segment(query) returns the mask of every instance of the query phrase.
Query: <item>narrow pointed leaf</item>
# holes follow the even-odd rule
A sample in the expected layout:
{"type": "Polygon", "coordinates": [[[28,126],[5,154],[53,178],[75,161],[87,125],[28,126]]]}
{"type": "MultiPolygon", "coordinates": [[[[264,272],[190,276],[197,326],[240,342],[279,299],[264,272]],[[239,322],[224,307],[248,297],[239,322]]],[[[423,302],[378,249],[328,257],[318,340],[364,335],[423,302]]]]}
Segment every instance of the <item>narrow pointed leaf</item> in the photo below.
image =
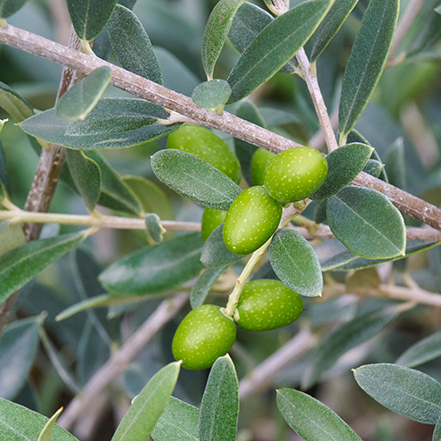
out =
{"type": "Polygon", "coordinates": [[[364,14],[360,30],[356,38],[344,73],[339,111],[339,129],[341,136],[346,136],[351,131],[370,99],[383,71],[395,33],[399,9],[399,0],[371,0],[364,14]]]}
{"type": "Polygon", "coordinates": [[[4,19],[9,17],[14,14],[23,7],[28,0],[0,0],[0,18],[4,19]]]}
{"type": "Polygon", "coordinates": [[[323,272],[337,269],[342,266],[351,262],[357,258],[357,256],[348,251],[344,251],[340,253],[327,259],[321,263],[322,270],[323,272]]]}
{"type": "Polygon", "coordinates": [[[421,340],[417,343],[413,345],[409,348],[397,359],[396,364],[411,367],[417,366],[432,360],[441,356],[441,332],[437,332],[421,340]]]}
{"type": "Polygon", "coordinates": [[[155,441],[199,441],[199,425],[198,427],[200,413],[199,409],[173,397],[171,397],[164,412],[161,416],[152,434],[152,439],[155,441]]]}
{"type": "Polygon", "coordinates": [[[389,147],[384,156],[384,162],[388,177],[390,183],[396,187],[406,190],[406,166],[405,161],[404,140],[400,137],[389,147]]]}
{"type": "Polygon", "coordinates": [[[384,168],[384,165],[379,161],[375,159],[369,159],[363,170],[364,172],[369,174],[377,178],[380,176],[384,168]]]}
{"type": "Polygon", "coordinates": [[[227,80],[230,84],[232,92],[229,102],[236,102],[250,94],[269,79],[289,61],[306,42],[315,30],[332,4],[332,0],[311,0],[295,7],[273,21],[261,31],[241,56],[231,72],[227,80]]]}
{"type": "Polygon", "coordinates": [[[216,281],[225,269],[223,266],[219,268],[207,268],[201,275],[195,284],[193,285],[190,296],[190,303],[192,308],[195,309],[203,304],[212,286],[216,281]]]}
{"type": "Polygon", "coordinates": [[[88,210],[93,212],[101,194],[101,171],[97,163],[93,159],[89,158],[81,151],[67,150],[67,160],[71,176],[77,188],[81,195],[88,210]]]}
{"type": "Polygon", "coordinates": [[[200,258],[202,249],[204,243],[199,233],[181,236],[152,247],[140,249],[116,262],[99,275],[99,279],[103,287],[110,292],[125,295],[141,295],[154,294],[171,289],[195,277],[203,268],[200,258]]]}
{"type": "Polygon", "coordinates": [[[67,0],[67,4],[69,12],[75,31],[80,39],[90,41],[94,39],[104,28],[111,16],[118,0],[67,0]]]}
{"type": "MultiPolygon", "coordinates": [[[[49,420],[47,417],[30,410],[22,406],[0,398],[0,432],[4,440],[24,441],[37,440],[41,432],[49,420]]],[[[55,424],[53,432],[53,437],[54,441],[79,441],[75,437],[65,430],[55,424]]]]}
{"type": "Polygon", "coordinates": [[[0,286],[2,287],[0,295],[0,303],[3,303],[8,297],[35,277],[49,265],[77,246],[87,237],[84,231],[78,233],[68,234],[52,238],[29,242],[8,252],[0,257],[0,286]]]}
{"type": "Polygon", "coordinates": [[[235,254],[228,250],[223,239],[223,224],[214,230],[208,238],[205,243],[202,251],[201,260],[205,267],[213,269],[228,267],[238,262],[246,256],[246,255],[235,254]]]}
{"type": "Polygon", "coordinates": [[[44,427],[39,436],[38,441],[52,441],[53,432],[54,430],[55,424],[59,416],[63,410],[63,408],[60,408],[49,420],[44,427]]]}
{"type": "Polygon", "coordinates": [[[56,113],[58,117],[68,120],[84,120],[97,104],[104,92],[111,79],[112,72],[110,68],[105,65],[94,70],[85,78],[76,84],[61,97],[57,103],[56,108],[56,113]]]}
{"type": "Polygon", "coordinates": [[[311,62],[315,62],[317,59],[326,48],[345,21],[358,2],[358,0],[336,0],[323,21],[317,29],[312,39],[312,43],[313,45],[310,58],[311,62]]]}
{"type": "Polygon", "coordinates": [[[39,338],[39,330],[42,325],[43,321],[41,316],[29,318],[16,321],[6,327],[0,342],[0,396],[7,399],[13,399],[23,387],[27,379],[30,370],[34,362],[37,353],[39,338]]]}
{"type": "Polygon", "coordinates": [[[332,232],[353,254],[372,259],[381,258],[385,259],[400,256],[404,256],[406,243],[406,233],[404,221],[400,213],[392,204],[387,197],[371,189],[351,187],[347,187],[327,201],[327,220],[332,232]]]}
{"type": "Polygon", "coordinates": [[[202,62],[206,75],[209,80],[213,79],[213,74],[216,62],[220,54],[225,42],[232,24],[235,15],[240,6],[247,0],[220,0],[213,9],[210,15],[205,28],[202,45],[202,62]]]}
{"type": "Polygon", "coordinates": [[[207,81],[200,84],[195,88],[192,94],[192,98],[195,103],[200,107],[205,108],[209,110],[214,110],[218,108],[222,108],[226,104],[231,93],[231,89],[227,81],[216,79],[215,80],[207,81]]]}
{"type": "Polygon", "coordinates": [[[362,441],[360,437],[335,413],[329,408],[319,401],[312,397],[302,392],[291,389],[282,389],[277,391],[277,405],[284,419],[293,430],[306,441],[362,441]]]}
{"type": "Polygon", "coordinates": [[[429,376],[416,370],[405,367],[392,364],[380,364],[363,365],[354,371],[354,377],[360,387],[375,400],[390,410],[418,422],[428,424],[436,424],[441,416],[441,384],[429,376]]]}
{"type": "Polygon", "coordinates": [[[237,376],[234,365],[229,355],[218,358],[212,367],[202,399],[199,423],[199,435],[200,441],[235,441],[236,437],[239,409],[239,389],[237,376]]]}
{"type": "Polygon", "coordinates": [[[398,316],[399,312],[398,306],[392,308],[376,311],[354,319],[349,322],[344,324],[324,337],[314,352],[313,356],[310,360],[310,370],[308,371],[303,383],[305,389],[309,388],[322,378],[322,376],[334,366],[340,357],[351,349],[367,341],[375,336],[380,332],[398,316]]]}
{"type": "Polygon", "coordinates": [[[153,242],[154,244],[158,244],[162,242],[163,238],[163,233],[161,224],[160,219],[158,215],[154,213],[148,213],[145,217],[145,221],[146,225],[147,233],[153,242]]]}
{"type": "MultiPolygon", "coordinates": [[[[17,121],[20,122],[27,118],[31,117],[34,113],[32,106],[14,90],[2,82],[0,82],[0,107],[2,108],[11,116],[17,121]]],[[[14,0],[14,4],[17,2],[14,0]]]]}
{"type": "Polygon", "coordinates": [[[269,249],[269,256],[270,262],[277,276],[286,286],[302,296],[313,297],[320,296],[323,289],[323,281],[321,269],[317,256],[314,250],[305,238],[294,230],[284,229],[280,229],[274,236],[269,249]]]}
{"type": "Polygon", "coordinates": [[[112,441],[123,441],[127,440],[134,441],[146,441],[150,436],[155,426],[165,409],[176,384],[180,369],[180,362],[174,362],[164,367],[151,379],[140,393],[133,401],[131,406],[112,437],[112,441]]]}
{"type": "Polygon", "coordinates": [[[140,21],[131,10],[121,5],[117,5],[108,25],[108,34],[114,52],[122,67],[127,70],[159,84],[163,84],[161,69],[157,58],[148,35],[140,21]]]}
{"type": "Polygon", "coordinates": [[[151,159],[153,171],[158,179],[179,194],[203,206],[223,210],[227,210],[240,192],[240,188],[233,181],[220,171],[201,159],[191,154],[178,150],[169,149],[160,151],[153,155],[151,159]]]}
{"type": "Polygon", "coordinates": [[[319,190],[310,196],[311,199],[326,199],[336,194],[350,183],[363,170],[374,149],[367,145],[358,143],[353,143],[341,147],[327,155],[326,159],[328,163],[328,172],[326,180],[319,190]]]}

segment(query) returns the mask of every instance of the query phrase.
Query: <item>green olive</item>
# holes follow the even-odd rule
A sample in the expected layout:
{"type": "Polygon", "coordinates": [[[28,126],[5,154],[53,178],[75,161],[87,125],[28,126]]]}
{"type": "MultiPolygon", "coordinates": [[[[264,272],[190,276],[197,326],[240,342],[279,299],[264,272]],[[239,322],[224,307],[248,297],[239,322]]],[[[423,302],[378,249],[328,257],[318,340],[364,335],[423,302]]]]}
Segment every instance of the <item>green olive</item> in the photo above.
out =
{"type": "Polygon", "coordinates": [[[226,247],[232,252],[238,254],[248,254],[253,252],[263,245],[272,235],[278,227],[282,213],[282,205],[270,197],[263,186],[256,186],[244,190],[233,202],[228,211],[224,222],[223,231],[223,237],[226,247]]]}
{"type": "Polygon", "coordinates": [[[219,306],[213,305],[203,305],[196,308],[189,313],[179,325],[174,336],[172,344],[172,351],[174,356],[177,361],[182,360],[182,366],[187,369],[196,370],[205,369],[211,367],[218,357],[225,355],[231,348],[236,338],[236,326],[233,321],[222,313],[219,306]]]}
{"type": "Polygon", "coordinates": [[[261,148],[257,149],[252,158],[251,165],[251,176],[253,185],[264,185],[264,180],[266,169],[268,165],[276,156],[275,154],[265,149],[261,148]]]}
{"type": "Polygon", "coordinates": [[[181,150],[194,155],[204,160],[225,174],[238,184],[241,179],[241,169],[239,161],[237,157],[224,141],[208,129],[200,126],[185,125],[169,135],[167,143],[167,148],[181,150]]]}
{"type": "Polygon", "coordinates": [[[272,160],[266,169],[264,182],[266,188],[271,196],[278,201],[282,203],[296,202],[306,198],[318,189],[324,182],[326,178],[328,170],[327,162],[320,152],[309,147],[297,147],[280,152],[273,161],[272,160]]]}
{"type": "Polygon", "coordinates": [[[237,307],[238,318],[236,322],[239,327],[252,331],[263,331],[270,330],[282,327],[292,323],[300,316],[303,310],[303,301],[300,295],[286,287],[283,283],[277,280],[265,279],[248,282],[242,292],[237,307]]]}
{"type": "Polygon", "coordinates": [[[207,240],[211,233],[219,226],[223,223],[226,216],[227,212],[225,211],[209,208],[205,208],[203,213],[201,227],[202,237],[204,241],[207,240]]]}

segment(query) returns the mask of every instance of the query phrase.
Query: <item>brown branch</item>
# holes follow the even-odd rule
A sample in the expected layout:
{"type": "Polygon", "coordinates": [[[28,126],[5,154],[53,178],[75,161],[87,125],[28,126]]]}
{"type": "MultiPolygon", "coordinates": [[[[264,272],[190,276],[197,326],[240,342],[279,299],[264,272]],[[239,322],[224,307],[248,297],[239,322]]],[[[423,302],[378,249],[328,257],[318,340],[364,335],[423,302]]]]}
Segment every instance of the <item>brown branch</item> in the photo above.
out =
{"type": "MultiPolygon", "coordinates": [[[[239,139],[274,152],[279,152],[287,148],[299,145],[281,136],[225,112],[220,116],[214,112],[200,108],[189,98],[104,61],[96,57],[79,53],[51,41],[9,25],[7,29],[0,29],[0,42],[64,65],[77,70],[85,75],[104,64],[112,69],[112,84],[128,92],[177,112],[196,121],[200,124],[209,127],[228,133],[239,139]]],[[[386,195],[399,209],[413,217],[441,231],[441,210],[420,199],[368,175],[362,173],[353,184],[372,188],[386,195]]]]}

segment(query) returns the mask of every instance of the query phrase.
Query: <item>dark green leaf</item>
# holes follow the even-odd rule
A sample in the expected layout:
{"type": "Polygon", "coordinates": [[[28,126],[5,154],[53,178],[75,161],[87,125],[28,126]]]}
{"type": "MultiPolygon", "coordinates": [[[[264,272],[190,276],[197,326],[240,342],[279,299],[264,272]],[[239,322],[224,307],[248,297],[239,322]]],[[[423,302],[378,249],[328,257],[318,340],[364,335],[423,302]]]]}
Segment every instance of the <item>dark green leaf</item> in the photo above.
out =
{"type": "Polygon", "coordinates": [[[77,233],[64,235],[47,239],[40,240],[27,243],[4,254],[0,258],[0,285],[2,288],[0,295],[0,303],[3,303],[8,297],[35,277],[49,265],[77,246],[87,237],[86,233],[84,231],[77,233]]]}
{"type": "Polygon", "coordinates": [[[39,338],[39,330],[43,322],[42,316],[39,316],[16,321],[5,327],[4,333],[0,341],[0,396],[7,399],[13,399],[25,384],[28,374],[34,362],[37,353],[39,338]]]}
{"type": "Polygon", "coordinates": [[[112,72],[110,68],[105,65],[94,70],[85,78],[76,84],[64,94],[58,101],[56,105],[56,113],[58,117],[68,120],[84,120],[97,104],[104,92],[111,79],[112,72]]]}
{"type": "MultiPolygon", "coordinates": [[[[49,419],[46,417],[28,409],[22,406],[0,398],[0,432],[4,440],[24,441],[37,440],[41,432],[47,423],[49,419]]],[[[79,441],[75,437],[59,426],[55,425],[53,432],[53,437],[54,441],[79,441]]]]}
{"type": "Polygon", "coordinates": [[[154,213],[148,213],[145,217],[145,221],[146,225],[147,233],[153,242],[154,244],[158,244],[162,242],[163,238],[163,233],[161,224],[160,219],[158,215],[154,213]]]}
{"type": "Polygon", "coordinates": [[[205,28],[202,45],[202,62],[206,75],[209,80],[213,79],[213,74],[216,62],[220,54],[225,42],[232,24],[235,15],[240,6],[247,0],[220,0],[213,9],[210,15],[205,28]]]}
{"type": "Polygon", "coordinates": [[[67,4],[69,12],[75,31],[80,39],[90,41],[94,39],[104,28],[111,16],[118,0],[67,0],[67,4]]]}
{"type": "Polygon", "coordinates": [[[235,102],[247,96],[269,79],[289,61],[304,44],[315,30],[331,6],[331,0],[312,0],[297,6],[277,18],[262,30],[241,56],[228,77],[232,92],[229,102],[235,102]]]}
{"type": "Polygon", "coordinates": [[[204,243],[199,233],[181,236],[152,247],[140,249],[118,261],[106,269],[99,277],[101,284],[110,292],[125,295],[143,295],[154,294],[171,289],[195,277],[203,268],[200,258],[204,243]]]}
{"type": "Polygon", "coordinates": [[[404,145],[403,138],[399,138],[389,147],[384,156],[384,161],[389,181],[394,186],[406,190],[406,171],[405,158],[404,145]]]}
{"type": "Polygon", "coordinates": [[[365,12],[360,30],[356,38],[344,73],[339,111],[339,128],[340,134],[343,138],[351,131],[369,101],[382,73],[394,37],[399,9],[399,0],[371,0],[365,12]]]}
{"type": "Polygon", "coordinates": [[[432,360],[441,356],[441,332],[437,332],[421,340],[417,343],[413,345],[409,348],[397,359],[396,364],[403,365],[408,367],[412,367],[420,365],[432,360]]]}
{"type": "Polygon", "coordinates": [[[157,58],[149,38],[141,22],[131,10],[123,6],[117,5],[111,18],[108,25],[108,33],[111,44],[115,54],[122,67],[127,70],[159,84],[163,84],[161,69],[157,58]]]}
{"type": "Polygon", "coordinates": [[[278,277],[286,286],[302,296],[313,297],[320,296],[323,289],[323,279],[320,264],[314,250],[305,238],[294,230],[286,229],[280,229],[274,236],[269,249],[269,258],[274,271],[278,277]]]}
{"type": "Polygon", "coordinates": [[[364,391],[381,404],[394,412],[421,423],[430,424],[436,424],[440,418],[441,412],[441,384],[429,376],[416,370],[392,364],[371,364],[362,366],[354,371],[355,380],[364,391]]]}
{"type": "Polygon", "coordinates": [[[44,427],[39,436],[38,441],[52,441],[53,433],[56,421],[63,410],[63,408],[60,408],[49,420],[44,427]]]}
{"type": "Polygon", "coordinates": [[[218,358],[212,367],[202,399],[199,423],[199,433],[200,441],[235,441],[236,437],[239,409],[239,389],[237,376],[234,365],[229,355],[218,358]]]}
{"type": "Polygon", "coordinates": [[[200,410],[174,397],[170,397],[170,399],[165,410],[161,416],[152,434],[152,439],[155,441],[199,441],[199,425],[198,427],[200,410]]]}
{"type": "Polygon", "coordinates": [[[200,107],[205,108],[210,110],[214,110],[218,108],[222,108],[228,100],[231,93],[231,89],[228,82],[218,79],[214,79],[216,80],[207,81],[200,84],[195,88],[192,94],[192,98],[195,103],[200,107]]]}
{"type": "MultiPolygon", "coordinates": [[[[40,113],[22,122],[20,126],[26,133],[39,139],[74,149],[84,150],[104,148],[120,148],[129,147],[137,145],[160,138],[170,133],[178,128],[180,124],[169,125],[151,124],[150,120],[147,120],[147,125],[137,128],[115,132],[111,131],[105,133],[80,136],[73,136],[67,133],[71,124],[78,124],[74,131],[80,130],[79,123],[72,123],[56,116],[55,109],[51,109],[40,113]]],[[[146,106],[151,110],[151,104],[143,100],[107,98],[109,99],[102,99],[90,114],[93,127],[96,125],[96,120],[95,115],[98,115],[101,111],[112,114],[117,113],[120,115],[135,108],[146,106]]],[[[105,116],[103,118],[111,123],[111,117],[105,116]]],[[[88,126],[88,119],[86,119],[83,124],[88,126]]]]}
{"type": "Polygon", "coordinates": [[[384,165],[379,161],[375,159],[370,159],[366,164],[366,165],[363,170],[366,173],[370,174],[370,175],[378,178],[382,172],[384,167],[384,165]]]}
{"type": "Polygon", "coordinates": [[[315,207],[314,208],[314,222],[318,224],[326,222],[326,208],[327,202],[328,201],[324,200],[322,201],[318,201],[315,207]]]}
{"type": "Polygon", "coordinates": [[[229,178],[223,173],[201,159],[191,154],[178,150],[168,149],[160,151],[153,155],[151,159],[153,171],[158,179],[176,192],[201,205],[212,208],[227,211],[234,199],[240,194],[240,188],[229,178]]]}
{"type": "Polygon", "coordinates": [[[311,62],[315,62],[331,41],[343,24],[359,0],[336,0],[329,11],[325,18],[317,29],[312,39],[313,45],[310,58],[311,58],[311,62]]]}
{"type": "Polygon", "coordinates": [[[352,143],[339,148],[325,157],[328,163],[328,174],[324,183],[319,190],[310,196],[311,199],[326,199],[336,194],[350,183],[363,170],[373,151],[373,148],[367,145],[358,143],[352,143]]]}
{"type": "Polygon", "coordinates": [[[391,307],[391,308],[369,313],[363,316],[359,316],[349,322],[344,324],[322,338],[318,346],[315,350],[313,356],[310,360],[310,368],[305,377],[303,384],[305,388],[309,388],[322,378],[322,376],[332,368],[340,357],[351,349],[367,341],[375,336],[379,333],[399,315],[399,307],[391,307]]]}
{"type": "MultiPolygon", "coordinates": [[[[266,11],[251,3],[244,3],[237,12],[230,30],[228,37],[235,48],[242,54],[263,29],[265,27],[275,19],[266,11]]],[[[295,58],[292,58],[279,72],[290,73],[294,73],[297,65],[295,58]]]]}
{"type": "Polygon", "coordinates": [[[223,240],[223,224],[222,226],[217,227],[208,238],[205,243],[202,251],[201,260],[205,267],[213,269],[227,267],[236,263],[246,256],[233,253],[227,249],[223,240]]]}
{"type": "Polygon", "coordinates": [[[95,161],[90,158],[86,157],[82,151],[67,150],[67,160],[71,176],[77,188],[81,195],[88,210],[93,212],[101,194],[101,170],[95,161]]]}
{"type": "MultiPolygon", "coordinates": [[[[32,116],[34,113],[33,109],[29,103],[23,98],[14,90],[5,84],[0,81],[0,106],[11,116],[17,121],[20,122],[32,116]]],[[[12,0],[14,4],[19,3],[15,0],[12,0]]]]}
{"type": "Polygon", "coordinates": [[[372,259],[379,258],[390,258],[398,256],[404,256],[406,243],[406,232],[404,222],[400,213],[392,204],[387,197],[380,193],[370,189],[353,187],[347,187],[328,200],[327,207],[327,220],[332,232],[353,254],[372,259]]]}
{"type": "Polygon", "coordinates": [[[3,18],[7,18],[15,13],[24,6],[24,4],[29,0],[0,0],[0,19],[3,18]]]}
{"type": "Polygon", "coordinates": [[[407,242],[405,254],[404,256],[400,256],[388,259],[370,259],[358,257],[347,251],[333,257],[334,261],[332,264],[331,258],[330,260],[322,265],[323,271],[327,270],[342,271],[356,270],[375,266],[382,263],[399,260],[429,249],[439,245],[439,242],[427,242],[419,240],[409,240],[407,242]],[[352,255],[355,258],[351,258],[352,255]]]}
{"type": "Polygon", "coordinates": [[[207,268],[201,275],[195,284],[193,285],[190,296],[190,303],[192,308],[195,309],[203,304],[212,286],[216,281],[225,269],[223,266],[219,268],[207,268]]]}
{"type": "MultiPolygon", "coordinates": [[[[236,154],[240,162],[243,175],[250,185],[252,181],[251,176],[251,163],[253,155],[257,149],[257,147],[244,141],[234,138],[234,142],[236,154]]],[[[237,109],[236,115],[240,118],[244,119],[257,125],[262,127],[266,127],[265,122],[258,108],[250,101],[243,101],[237,109]]]]}
{"type": "Polygon", "coordinates": [[[118,427],[111,441],[122,441],[126,440],[135,441],[146,441],[150,436],[161,415],[166,408],[167,404],[174,389],[180,370],[180,362],[173,362],[161,369],[147,384],[137,397],[135,397],[130,408],[118,427]]]}
{"type": "Polygon", "coordinates": [[[291,389],[282,389],[277,391],[277,405],[284,419],[293,430],[306,441],[362,441],[354,431],[335,413],[321,402],[310,396],[302,392],[291,389]]]}

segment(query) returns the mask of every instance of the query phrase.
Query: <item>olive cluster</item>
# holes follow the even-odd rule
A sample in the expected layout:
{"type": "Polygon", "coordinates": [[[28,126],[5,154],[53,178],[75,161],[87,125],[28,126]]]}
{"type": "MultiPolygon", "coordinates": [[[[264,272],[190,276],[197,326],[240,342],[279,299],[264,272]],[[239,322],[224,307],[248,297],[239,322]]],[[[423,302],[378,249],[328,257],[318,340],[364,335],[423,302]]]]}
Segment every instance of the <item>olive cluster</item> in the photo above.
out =
{"type": "MultiPolygon", "coordinates": [[[[242,191],[233,202],[227,212],[205,208],[202,219],[202,235],[205,241],[216,227],[223,223],[223,236],[226,247],[232,252],[238,254],[249,254],[261,247],[274,234],[281,220],[283,205],[303,200],[318,189],[326,179],[328,168],[326,160],[318,151],[308,147],[300,147],[287,150],[277,155],[259,148],[253,156],[251,164],[251,174],[254,186],[242,191]]],[[[236,340],[236,326],[252,331],[262,331],[275,329],[290,324],[299,317],[303,309],[302,297],[276,280],[256,280],[248,283],[244,286],[233,317],[228,317],[218,305],[203,305],[190,312],[180,324],[173,339],[172,350],[175,358],[183,361],[183,367],[190,369],[204,369],[210,367],[219,356],[225,355],[236,340]]],[[[225,142],[209,130],[199,126],[183,126],[169,136],[167,147],[184,151],[195,155],[209,163],[239,184],[241,177],[241,167],[237,158],[225,142]]]]}

